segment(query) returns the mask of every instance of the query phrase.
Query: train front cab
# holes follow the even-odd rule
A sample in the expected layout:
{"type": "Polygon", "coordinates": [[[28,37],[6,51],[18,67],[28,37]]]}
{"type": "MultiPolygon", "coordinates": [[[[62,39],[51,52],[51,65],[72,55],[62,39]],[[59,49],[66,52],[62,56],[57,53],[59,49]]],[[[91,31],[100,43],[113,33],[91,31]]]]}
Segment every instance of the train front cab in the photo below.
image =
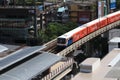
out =
{"type": "Polygon", "coordinates": [[[67,39],[65,38],[60,38],[60,36],[57,40],[57,46],[60,47],[64,47],[64,48],[72,44],[73,42],[73,38],[72,37],[67,39]]]}
{"type": "Polygon", "coordinates": [[[72,37],[68,39],[67,42],[67,46],[71,45],[73,42],[73,38],[72,37]]]}
{"type": "Polygon", "coordinates": [[[57,40],[57,46],[59,47],[61,47],[64,46],[62,47],[66,46],[66,39],[61,37],[58,37],[57,40]]]}

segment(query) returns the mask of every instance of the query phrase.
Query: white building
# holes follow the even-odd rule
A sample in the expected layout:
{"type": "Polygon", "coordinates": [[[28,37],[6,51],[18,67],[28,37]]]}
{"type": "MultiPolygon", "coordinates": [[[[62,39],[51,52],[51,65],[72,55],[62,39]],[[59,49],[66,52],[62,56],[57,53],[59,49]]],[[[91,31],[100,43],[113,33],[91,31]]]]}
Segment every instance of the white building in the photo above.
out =
{"type": "Polygon", "coordinates": [[[109,51],[110,51],[115,48],[119,48],[120,47],[119,42],[120,44],[120,37],[116,37],[112,38],[108,43],[109,43],[109,51]]]}

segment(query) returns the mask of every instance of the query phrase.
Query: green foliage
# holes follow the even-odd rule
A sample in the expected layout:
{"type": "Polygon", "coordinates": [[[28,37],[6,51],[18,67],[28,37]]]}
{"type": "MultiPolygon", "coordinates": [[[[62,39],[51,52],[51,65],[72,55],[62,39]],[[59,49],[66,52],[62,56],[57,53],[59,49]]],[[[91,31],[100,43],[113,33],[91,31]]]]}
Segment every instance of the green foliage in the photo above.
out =
{"type": "Polygon", "coordinates": [[[69,22],[64,25],[67,27],[67,31],[71,30],[77,27],[78,25],[75,23],[73,22],[69,22]]]}
{"type": "Polygon", "coordinates": [[[38,36],[40,42],[41,40],[41,43],[45,43],[51,40],[56,38],[61,35],[77,27],[77,24],[72,22],[69,22],[65,24],[61,24],[56,22],[52,23],[54,22],[50,23],[49,23],[45,31],[39,31],[38,36]]]}
{"type": "Polygon", "coordinates": [[[44,31],[39,31],[38,34],[38,42],[41,44],[46,43],[48,41],[48,37],[45,33],[44,31]]]}
{"type": "Polygon", "coordinates": [[[117,5],[117,9],[120,9],[120,0],[116,0],[117,5]]]}

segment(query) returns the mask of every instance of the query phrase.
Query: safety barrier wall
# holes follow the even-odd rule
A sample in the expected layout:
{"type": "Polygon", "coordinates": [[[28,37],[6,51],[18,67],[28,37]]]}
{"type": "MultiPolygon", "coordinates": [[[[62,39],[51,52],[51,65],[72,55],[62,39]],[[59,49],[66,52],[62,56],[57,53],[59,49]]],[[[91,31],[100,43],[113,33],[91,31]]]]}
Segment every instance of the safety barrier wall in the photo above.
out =
{"type": "Polygon", "coordinates": [[[56,69],[51,72],[47,75],[40,80],[50,80],[62,72],[73,64],[73,59],[69,59],[69,60],[62,64],[56,69]]]}

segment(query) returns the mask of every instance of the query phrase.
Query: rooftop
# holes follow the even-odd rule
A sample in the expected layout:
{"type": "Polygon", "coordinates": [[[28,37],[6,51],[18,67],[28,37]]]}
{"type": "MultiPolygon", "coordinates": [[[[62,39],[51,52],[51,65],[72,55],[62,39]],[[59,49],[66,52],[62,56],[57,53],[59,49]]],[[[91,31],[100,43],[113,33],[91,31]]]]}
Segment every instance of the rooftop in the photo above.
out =
{"type": "Polygon", "coordinates": [[[5,73],[1,74],[0,79],[1,80],[29,80],[34,77],[40,74],[46,70],[54,64],[62,59],[62,57],[61,56],[57,56],[54,54],[44,52],[44,53],[41,54],[36,57],[35,57],[32,59],[14,68],[10,70],[5,73]]]}
{"type": "Polygon", "coordinates": [[[101,60],[101,64],[100,65],[95,71],[91,73],[87,73],[79,72],[76,76],[71,79],[74,80],[117,80],[117,78],[109,78],[111,77],[107,78],[109,77],[105,77],[108,72],[114,67],[111,66],[110,68],[109,63],[117,56],[118,56],[119,53],[120,55],[120,49],[117,48],[115,49],[110,52],[101,60]]]}
{"type": "Polygon", "coordinates": [[[36,46],[32,47],[26,47],[15,51],[10,54],[5,56],[1,58],[0,59],[0,71],[8,67],[9,66],[10,66],[15,63],[24,59],[30,56],[44,48],[43,46],[36,46]]]}
{"type": "Polygon", "coordinates": [[[14,45],[4,44],[0,44],[0,60],[5,57],[7,56],[13,52],[14,52],[22,47],[23,46],[14,45]]]}
{"type": "Polygon", "coordinates": [[[8,48],[1,45],[0,46],[0,53],[5,51],[9,49],[8,48]]]}
{"type": "Polygon", "coordinates": [[[120,41],[120,37],[116,37],[112,38],[109,42],[110,43],[119,43],[120,41]]]}
{"type": "Polygon", "coordinates": [[[94,61],[95,63],[98,59],[99,61],[99,58],[88,58],[82,62],[81,65],[90,65],[94,64],[94,61]]]}

